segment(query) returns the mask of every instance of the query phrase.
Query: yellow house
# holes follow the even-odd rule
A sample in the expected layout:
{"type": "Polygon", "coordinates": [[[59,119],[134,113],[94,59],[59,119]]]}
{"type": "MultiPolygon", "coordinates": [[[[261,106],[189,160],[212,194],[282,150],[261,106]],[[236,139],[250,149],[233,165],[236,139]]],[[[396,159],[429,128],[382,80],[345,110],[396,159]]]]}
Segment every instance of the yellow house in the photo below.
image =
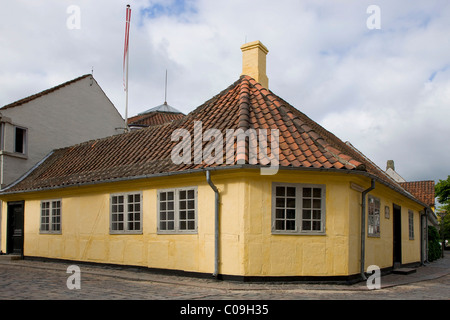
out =
{"type": "Polygon", "coordinates": [[[94,140],[53,151],[25,176],[1,192],[2,210],[1,251],[8,254],[17,253],[26,258],[44,258],[107,264],[138,266],[164,272],[181,272],[191,275],[212,275],[222,279],[253,280],[321,280],[356,281],[362,279],[368,266],[375,265],[387,272],[398,266],[419,264],[426,260],[423,237],[424,222],[430,208],[404,189],[350,144],[342,141],[269,90],[265,69],[267,48],[258,41],[243,45],[243,73],[237,81],[183,118],[169,123],[102,139],[94,140]]]}

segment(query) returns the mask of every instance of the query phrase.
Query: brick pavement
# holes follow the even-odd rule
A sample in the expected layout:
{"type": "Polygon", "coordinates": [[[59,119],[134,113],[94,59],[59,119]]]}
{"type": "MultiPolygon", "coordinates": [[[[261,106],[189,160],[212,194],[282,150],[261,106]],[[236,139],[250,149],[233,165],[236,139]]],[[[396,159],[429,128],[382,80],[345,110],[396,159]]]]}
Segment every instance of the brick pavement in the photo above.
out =
{"type": "Polygon", "coordinates": [[[320,299],[347,300],[358,299],[380,300],[399,299],[403,300],[412,299],[430,300],[439,299],[450,300],[450,253],[445,258],[418,268],[416,273],[405,275],[391,274],[381,277],[381,290],[368,290],[364,281],[353,285],[306,284],[302,283],[245,283],[226,281],[217,281],[213,279],[200,279],[187,277],[163,275],[129,269],[122,269],[103,266],[81,264],[80,289],[69,290],[66,284],[68,277],[67,268],[71,263],[22,260],[12,261],[0,259],[0,299],[23,300],[27,299],[48,300],[163,300],[289,300],[320,299]]]}

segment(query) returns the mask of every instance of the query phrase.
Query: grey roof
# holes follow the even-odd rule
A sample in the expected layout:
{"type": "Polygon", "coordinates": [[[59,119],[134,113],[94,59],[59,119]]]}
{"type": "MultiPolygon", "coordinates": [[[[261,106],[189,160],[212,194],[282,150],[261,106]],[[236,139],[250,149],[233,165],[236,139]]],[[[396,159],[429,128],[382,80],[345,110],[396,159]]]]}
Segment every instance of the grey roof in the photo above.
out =
{"type": "Polygon", "coordinates": [[[140,113],[137,115],[141,115],[153,112],[163,112],[178,113],[182,113],[182,112],[171,106],[166,103],[168,102],[164,102],[163,104],[156,107],[154,107],[146,111],[140,113]]]}

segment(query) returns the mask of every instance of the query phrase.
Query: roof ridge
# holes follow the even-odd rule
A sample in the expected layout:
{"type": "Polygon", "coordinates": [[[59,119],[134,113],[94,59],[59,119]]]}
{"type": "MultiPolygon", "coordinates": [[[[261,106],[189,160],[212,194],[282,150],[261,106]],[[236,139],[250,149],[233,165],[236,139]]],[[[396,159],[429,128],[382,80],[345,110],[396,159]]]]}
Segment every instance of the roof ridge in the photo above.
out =
{"type": "Polygon", "coordinates": [[[84,75],[76,78],[63,83],[48,89],[42,91],[37,93],[21,99],[9,104],[4,106],[0,108],[0,110],[8,109],[14,107],[19,106],[34,100],[40,97],[60,89],[66,86],[81,80],[89,76],[93,77],[93,75],[91,74],[86,74],[84,75]]]}

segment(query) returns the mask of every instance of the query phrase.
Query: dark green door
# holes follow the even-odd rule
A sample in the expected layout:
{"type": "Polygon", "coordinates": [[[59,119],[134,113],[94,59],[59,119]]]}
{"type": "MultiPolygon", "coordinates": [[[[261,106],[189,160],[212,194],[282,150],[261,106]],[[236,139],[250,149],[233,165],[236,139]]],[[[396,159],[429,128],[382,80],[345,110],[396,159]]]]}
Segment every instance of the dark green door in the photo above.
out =
{"type": "Polygon", "coordinates": [[[24,232],[24,201],[18,202],[8,202],[7,217],[7,248],[7,254],[23,254],[24,232]]]}

